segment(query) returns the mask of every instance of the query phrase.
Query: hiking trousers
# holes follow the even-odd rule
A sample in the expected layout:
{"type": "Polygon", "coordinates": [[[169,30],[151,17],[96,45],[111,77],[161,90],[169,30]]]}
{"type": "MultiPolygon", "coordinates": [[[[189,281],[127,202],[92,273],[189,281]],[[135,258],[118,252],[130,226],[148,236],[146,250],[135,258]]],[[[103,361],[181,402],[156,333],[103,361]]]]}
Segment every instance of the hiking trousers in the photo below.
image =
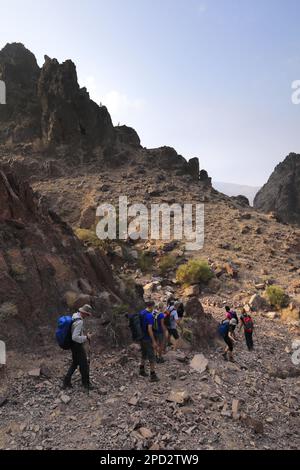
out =
{"type": "Polygon", "coordinates": [[[64,382],[65,385],[70,385],[72,376],[78,367],[79,367],[80,372],[82,380],[82,384],[85,386],[89,386],[90,381],[89,380],[89,367],[86,352],[83,345],[78,343],[73,342],[71,347],[72,355],[72,363],[65,377],[64,382]]]}
{"type": "Polygon", "coordinates": [[[253,332],[249,332],[245,331],[245,336],[247,347],[249,351],[252,351],[254,346],[253,343],[253,332]]]}

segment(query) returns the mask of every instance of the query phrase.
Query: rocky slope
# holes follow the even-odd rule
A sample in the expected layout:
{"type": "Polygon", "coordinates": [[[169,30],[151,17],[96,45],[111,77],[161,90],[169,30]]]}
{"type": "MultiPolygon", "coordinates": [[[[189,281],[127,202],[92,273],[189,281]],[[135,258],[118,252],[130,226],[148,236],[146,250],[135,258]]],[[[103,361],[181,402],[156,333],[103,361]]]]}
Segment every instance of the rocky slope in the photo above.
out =
{"type": "Polygon", "coordinates": [[[284,161],[277,166],[268,181],[258,193],[255,198],[254,203],[254,207],[258,210],[266,212],[274,212],[278,219],[283,222],[300,225],[300,155],[291,153],[284,161]]]}
{"type": "Polygon", "coordinates": [[[107,305],[120,302],[117,280],[115,279],[105,256],[91,247],[86,251],[74,235],[71,228],[41,201],[37,199],[29,185],[11,174],[7,175],[0,171],[0,285],[0,321],[1,339],[6,341],[8,348],[30,349],[42,345],[49,335],[53,336],[53,329],[57,316],[73,308],[77,308],[85,303],[93,303],[98,312],[107,309],[107,305]]]}

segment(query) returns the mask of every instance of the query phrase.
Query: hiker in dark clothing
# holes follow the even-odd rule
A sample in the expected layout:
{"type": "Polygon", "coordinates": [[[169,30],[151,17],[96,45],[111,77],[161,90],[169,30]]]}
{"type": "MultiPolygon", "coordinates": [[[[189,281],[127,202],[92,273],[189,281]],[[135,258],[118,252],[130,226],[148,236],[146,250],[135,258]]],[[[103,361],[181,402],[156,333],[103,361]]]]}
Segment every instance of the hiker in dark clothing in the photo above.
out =
{"type": "Polygon", "coordinates": [[[233,341],[237,341],[237,338],[235,332],[237,326],[239,322],[237,313],[234,311],[228,306],[226,306],[225,309],[227,314],[227,318],[230,320],[230,324],[231,328],[232,338],[235,340],[233,341]]]}
{"type": "Polygon", "coordinates": [[[92,315],[92,307],[89,305],[84,305],[79,311],[72,316],[72,324],[71,328],[72,340],[71,346],[72,358],[72,363],[64,379],[63,385],[63,389],[72,388],[71,381],[72,376],[78,367],[79,367],[80,372],[82,380],[82,384],[85,389],[90,390],[93,388],[90,382],[89,373],[89,366],[85,349],[84,344],[91,339],[91,334],[88,333],[85,335],[83,330],[84,326],[84,319],[92,315]]]}
{"type": "Polygon", "coordinates": [[[241,318],[240,316],[241,322],[240,331],[242,327],[244,327],[244,331],[246,343],[248,350],[251,351],[254,349],[253,336],[254,327],[254,323],[252,317],[246,312],[244,308],[243,307],[241,318]]]}
{"type": "Polygon", "coordinates": [[[156,356],[155,354],[158,348],[157,343],[155,339],[153,330],[154,322],[153,310],[155,303],[150,301],[146,305],[146,309],[140,312],[141,322],[143,334],[143,337],[141,341],[141,356],[142,354],[140,369],[140,376],[147,377],[148,375],[145,369],[145,364],[148,360],[150,364],[150,378],[151,382],[155,382],[160,381],[156,374],[155,369],[156,356]]]}
{"type": "Polygon", "coordinates": [[[164,363],[163,352],[164,352],[166,343],[168,339],[168,331],[165,325],[164,318],[163,307],[164,307],[162,303],[157,306],[157,310],[153,311],[154,321],[153,330],[155,339],[157,344],[156,359],[157,363],[164,363]]]}
{"type": "Polygon", "coordinates": [[[232,326],[230,323],[231,319],[227,313],[226,319],[224,319],[221,323],[219,327],[219,332],[223,339],[226,345],[225,352],[224,350],[223,356],[225,360],[228,360],[232,362],[234,361],[233,357],[234,341],[232,337],[233,332],[232,330],[232,326]]]}

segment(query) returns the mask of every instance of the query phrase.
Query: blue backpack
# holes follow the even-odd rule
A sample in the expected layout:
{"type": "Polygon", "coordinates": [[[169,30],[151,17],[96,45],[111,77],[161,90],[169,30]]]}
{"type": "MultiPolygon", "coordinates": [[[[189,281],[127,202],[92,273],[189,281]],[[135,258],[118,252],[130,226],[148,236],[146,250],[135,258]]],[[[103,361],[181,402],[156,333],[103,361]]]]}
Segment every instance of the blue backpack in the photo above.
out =
{"type": "Polygon", "coordinates": [[[65,350],[69,350],[71,348],[72,342],[72,325],[74,321],[73,320],[71,316],[63,316],[58,319],[58,326],[56,332],[56,339],[58,344],[61,348],[65,350]]]}
{"type": "Polygon", "coordinates": [[[229,322],[222,322],[219,326],[218,328],[218,332],[220,336],[224,338],[228,333],[229,329],[229,322]]]}

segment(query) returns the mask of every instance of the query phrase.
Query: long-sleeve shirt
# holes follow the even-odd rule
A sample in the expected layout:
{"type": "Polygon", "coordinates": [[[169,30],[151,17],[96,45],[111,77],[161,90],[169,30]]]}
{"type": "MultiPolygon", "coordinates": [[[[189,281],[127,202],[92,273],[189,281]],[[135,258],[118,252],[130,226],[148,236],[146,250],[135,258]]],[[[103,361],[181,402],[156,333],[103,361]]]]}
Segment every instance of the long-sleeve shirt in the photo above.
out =
{"type": "Polygon", "coordinates": [[[82,344],[86,342],[87,341],[87,337],[84,333],[84,325],[82,317],[79,311],[72,316],[73,321],[72,328],[72,340],[77,343],[82,344]]]}

